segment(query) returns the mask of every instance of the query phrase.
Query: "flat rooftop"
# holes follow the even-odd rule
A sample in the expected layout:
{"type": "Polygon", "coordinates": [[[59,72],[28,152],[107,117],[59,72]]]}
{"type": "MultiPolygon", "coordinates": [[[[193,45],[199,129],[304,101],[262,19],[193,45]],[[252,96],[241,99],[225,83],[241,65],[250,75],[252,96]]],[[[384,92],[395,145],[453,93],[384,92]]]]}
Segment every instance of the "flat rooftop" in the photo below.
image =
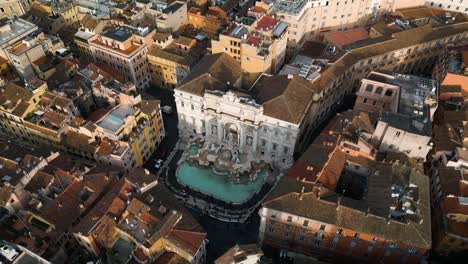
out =
{"type": "Polygon", "coordinates": [[[37,29],[37,26],[25,20],[19,18],[12,20],[8,19],[5,17],[1,19],[0,20],[0,45],[2,45],[15,38],[23,34],[33,31],[37,29]]]}
{"type": "Polygon", "coordinates": [[[107,29],[107,30],[102,32],[101,35],[108,38],[122,42],[123,42],[130,38],[133,34],[131,31],[123,29],[124,28],[112,28],[111,29],[107,29]]]}
{"type": "Polygon", "coordinates": [[[128,106],[119,106],[119,107],[111,111],[100,120],[96,125],[102,128],[115,133],[125,122],[125,119],[129,116],[134,115],[136,111],[137,110],[128,106]]]}
{"type": "Polygon", "coordinates": [[[177,11],[179,9],[185,4],[180,2],[179,2],[175,2],[162,11],[162,13],[167,14],[173,13],[177,11]]]}
{"type": "Polygon", "coordinates": [[[233,24],[227,28],[224,34],[232,37],[241,38],[243,35],[248,33],[248,31],[246,27],[242,25],[236,24],[235,23],[233,24]]]}
{"type": "Polygon", "coordinates": [[[323,37],[329,41],[336,45],[343,46],[362,40],[370,38],[369,37],[369,35],[366,29],[362,28],[358,28],[358,29],[347,31],[340,32],[340,31],[327,34],[323,37]]]}

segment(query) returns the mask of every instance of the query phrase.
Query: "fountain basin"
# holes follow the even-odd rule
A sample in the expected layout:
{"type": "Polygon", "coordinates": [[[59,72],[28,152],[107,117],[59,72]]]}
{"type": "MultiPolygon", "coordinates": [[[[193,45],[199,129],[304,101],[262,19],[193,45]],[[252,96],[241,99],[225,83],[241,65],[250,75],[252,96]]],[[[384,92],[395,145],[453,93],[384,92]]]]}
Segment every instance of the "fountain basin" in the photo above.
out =
{"type": "Polygon", "coordinates": [[[233,182],[234,175],[227,174],[223,176],[215,173],[211,167],[200,167],[191,165],[184,161],[177,170],[177,178],[180,183],[190,188],[201,192],[226,202],[238,204],[248,201],[260,188],[266,175],[266,170],[261,170],[257,175],[256,180],[243,183],[237,183],[233,182]]]}

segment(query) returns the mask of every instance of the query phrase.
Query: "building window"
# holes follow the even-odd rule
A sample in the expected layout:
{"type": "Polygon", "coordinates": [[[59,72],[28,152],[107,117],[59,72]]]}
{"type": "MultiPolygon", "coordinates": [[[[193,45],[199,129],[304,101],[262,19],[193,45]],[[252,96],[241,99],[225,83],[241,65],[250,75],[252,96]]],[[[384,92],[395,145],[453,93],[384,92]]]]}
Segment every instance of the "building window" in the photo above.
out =
{"type": "Polygon", "coordinates": [[[288,216],[287,220],[288,222],[292,222],[292,216],[288,216]]]}
{"type": "Polygon", "coordinates": [[[274,219],[276,219],[277,216],[274,214],[273,213],[270,217],[274,219]]]}
{"type": "Polygon", "coordinates": [[[373,85],[369,84],[366,86],[366,91],[368,92],[372,92],[373,88],[373,85]]]}
{"type": "Polygon", "coordinates": [[[322,224],[320,227],[320,230],[323,231],[324,231],[326,226],[322,224]]]}
{"type": "Polygon", "coordinates": [[[303,225],[304,226],[308,226],[309,222],[308,220],[304,220],[303,225]]]}
{"type": "Polygon", "coordinates": [[[269,230],[270,233],[273,233],[274,232],[274,228],[270,227],[269,230]]]}
{"type": "Polygon", "coordinates": [[[376,91],[374,92],[377,94],[382,94],[383,90],[383,88],[381,87],[377,87],[376,91]]]}
{"type": "Polygon", "coordinates": [[[355,233],[354,238],[358,239],[360,235],[359,233],[355,233]]]}
{"type": "Polygon", "coordinates": [[[251,136],[246,136],[246,145],[251,146],[252,146],[253,142],[253,137],[251,136]]]}
{"type": "Polygon", "coordinates": [[[368,103],[367,102],[367,98],[364,98],[363,101],[364,104],[368,103]]]}
{"type": "Polygon", "coordinates": [[[401,134],[401,132],[399,131],[396,132],[396,137],[399,137],[401,134]]]}
{"type": "Polygon", "coordinates": [[[398,245],[399,244],[394,242],[389,244],[389,248],[396,248],[398,245]]]}
{"type": "Polygon", "coordinates": [[[392,96],[393,92],[392,90],[386,90],[385,95],[386,96],[390,96],[388,97],[392,96]]]}

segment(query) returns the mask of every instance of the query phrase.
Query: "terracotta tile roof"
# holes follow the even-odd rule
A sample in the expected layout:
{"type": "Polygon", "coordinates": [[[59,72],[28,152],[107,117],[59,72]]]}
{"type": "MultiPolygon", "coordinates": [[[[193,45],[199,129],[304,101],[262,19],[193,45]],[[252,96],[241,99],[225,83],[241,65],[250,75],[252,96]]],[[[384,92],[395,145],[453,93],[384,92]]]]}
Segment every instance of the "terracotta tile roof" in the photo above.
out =
{"type": "Polygon", "coordinates": [[[12,49],[10,50],[11,52],[12,53],[17,56],[21,55],[24,52],[30,49],[30,47],[28,47],[26,43],[22,43],[16,46],[12,49]]]}
{"type": "Polygon", "coordinates": [[[82,189],[82,184],[77,180],[75,180],[56,198],[48,208],[40,212],[41,216],[49,222],[53,224],[58,232],[66,232],[73,222],[80,216],[81,212],[79,196],[79,193],[82,189]]]}
{"type": "Polygon", "coordinates": [[[99,245],[105,248],[112,248],[113,245],[118,235],[115,222],[108,216],[104,216],[99,222],[93,234],[93,236],[98,244],[99,245]]]}
{"type": "Polygon", "coordinates": [[[260,13],[265,13],[267,12],[263,7],[257,6],[252,7],[254,8],[249,9],[249,12],[260,13]]]}
{"type": "Polygon", "coordinates": [[[327,191],[321,192],[319,199],[312,189],[315,185],[297,181],[290,177],[283,177],[276,188],[281,190],[274,190],[265,200],[264,207],[316,220],[325,223],[367,234],[384,238],[388,240],[395,241],[419,248],[426,249],[431,249],[431,229],[429,195],[429,178],[418,171],[411,171],[404,165],[396,164],[379,163],[375,168],[382,173],[375,179],[368,177],[375,182],[370,184],[368,194],[375,194],[369,198],[369,203],[365,200],[355,200],[342,196],[338,200],[338,195],[333,192],[327,191]],[[418,221],[409,220],[406,224],[395,220],[387,220],[389,207],[386,207],[391,199],[388,197],[392,182],[383,183],[388,177],[388,172],[394,174],[398,179],[406,181],[405,185],[412,184],[418,187],[418,217],[424,221],[418,221]],[[397,176],[400,166],[411,173],[397,176]],[[304,194],[299,194],[304,186],[304,194]],[[388,166],[396,168],[389,170],[388,166]]]}
{"type": "Polygon", "coordinates": [[[69,130],[64,136],[63,134],[62,143],[65,145],[82,151],[88,153],[95,153],[98,149],[98,147],[94,144],[90,142],[94,139],[90,137],[89,137],[84,134],[69,130]]]}
{"type": "Polygon", "coordinates": [[[189,264],[190,262],[173,252],[169,252],[165,251],[162,255],[157,258],[152,264],[189,264]]]}
{"type": "Polygon", "coordinates": [[[261,38],[251,35],[250,35],[247,40],[247,44],[250,45],[259,47],[258,46],[261,44],[262,40],[261,38]]]}
{"type": "Polygon", "coordinates": [[[8,64],[8,60],[1,56],[0,57],[0,65],[4,64],[8,64]]]}
{"type": "Polygon", "coordinates": [[[248,245],[236,245],[225,252],[222,256],[215,260],[215,264],[227,264],[236,263],[246,259],[247,256],[252,255],[263,255],[263,253],[261,249],[255,244],[250,244],[248,245]]]}
{"type": "Polygon", "coordinates": [[[447,73],[446,77],[444,79],[441,84],[443,86],[449,85],[451,86],[455,85],[460,86],[461,89],[466,93],[468,93],[468,76],[459,75],[450,73],[447,73]]]}
{"type": "Polygon", "coordinates": [[[24,188],[26,190],[34,194],[38,192],[40,190],[47,187],[48,186],[53,183],[54,178],[53,176],[49,174],[42,171],[38,171],[34,176],[28,183],[24,188]]]}
{"type": "Polygon", "coordinates": [[[256,26],[255,28],[264,31],[268,31],[273,30],[276,25],[278,24],[278,20],[273,17],[269,16],[263,16],[257,21],[256,26]]]}
{"type": "Polygon", "coordinates": [[[95,123],[98,121],[110,111],[109,109],[100,108],[90,114],[86,120],[95,123]]]}
{"type": "Polygon", "coordinates": [[[0,105],[6,108],[7,109],[14,109],[19,102],[23,101],[28,102],[33,97],[33,93],[25,88],[16,84],[17,83],[9,82],[5,88],[3,88],[1,93],[0,94],[0,105]]]}
{"type": "Polygon", "coordinates": [[[137,168],[128,174],[126,177],[128,181],[129,182],[139,188],[139,187],[143,187],[157,181],[159,179],[154,174],[147,172],[147,170],[143,168],[137,168]]]}
{"type": "MultiPolygon", "coordinates": [[[[15,189],[13,186],[7,185],[3,185],[3,183],[0,187],[0,206],[4,206],[8,203],[10,199],[12,194],[14,193],[15,189]]],[[[1,161],[0,163],[1,165],[1,161]]]]}
{"type": "Polygon", "coordinates": [[[325,35],[324,38],[336,45],[341,46],[347,45],[361,40],[368,39],[369,37],[367,30],[363,28],[358,28],[358,29],[347,31],[330,33],[325,35]]]}
{"type": "Polygon", "coordinates": [[[251,92],[256,102],[263,105],[265,115],[295,124],[300,124],[308,112],[313,101],[313,97],[316,92],[310,82],[301,77],[295,76],[280,75],[274,76],[262,75],[251,89],[251,92]]]}
{"type": "Polygon", "coordinates": [[[73,231],[82,233],[85,235],[89,235],[96,227],[96,223],[107,214],[110,212],[115,216],[121,215],[125,209],[125,202],[128,198],[126,192],[133,189],[125,180],[125,178],[123,178],[118,181],[111,183],[112,188],[106,192],[102,198],[97,202],[93,208],[83,214],[82,218],[77,225],[73,227],[73,231]]]}
{"type": "Polygon", "coordinates": [[[186,78],[182,84],[176,89],[197,95],[202,96],[206,90],[228,90],[227,83],[229,82],[232,86],[241,76],[241,70],[240,63],[225,53],[215,54],[206,56],[202,60],[192,71],[186,78]]]}
{"type": "Polygon", "coordinates": [[[159,100],[141,100],[139,104],[136,105],[142,112],[148,115],[151,115],[153,111],[154,111],[158,112],[160,109],[160,105],[161,101],[159,100]]]}
{"type": "Polygon", "coordinates": [[[202,233],[179,230],[172,230],[169,235],[168,239],[175,241],[176,243],[181,245],[185,247],[191,254],[195,254],[203,244],[205,239],[207,235],[206,233],[202,233]]]}

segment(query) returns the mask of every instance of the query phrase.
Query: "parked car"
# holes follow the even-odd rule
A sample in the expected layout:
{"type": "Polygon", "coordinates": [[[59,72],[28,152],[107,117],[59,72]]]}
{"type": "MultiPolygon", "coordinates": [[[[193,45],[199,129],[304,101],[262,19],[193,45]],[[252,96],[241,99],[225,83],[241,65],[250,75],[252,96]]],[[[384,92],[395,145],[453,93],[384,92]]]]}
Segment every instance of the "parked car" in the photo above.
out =
{"type": "Polygon", "coordinates": [[[164,162],[162,159],[158,159],[155,164],[155,168],[158,169],[160,169],[162,166],[164,162]]]}
{"type": "Polygon", "coordinates": [[[162,107],[162,112],[166,114],[168,114],[168,115],[173,113],[173,108],[167,105],[166,105],[162,107]]]}

